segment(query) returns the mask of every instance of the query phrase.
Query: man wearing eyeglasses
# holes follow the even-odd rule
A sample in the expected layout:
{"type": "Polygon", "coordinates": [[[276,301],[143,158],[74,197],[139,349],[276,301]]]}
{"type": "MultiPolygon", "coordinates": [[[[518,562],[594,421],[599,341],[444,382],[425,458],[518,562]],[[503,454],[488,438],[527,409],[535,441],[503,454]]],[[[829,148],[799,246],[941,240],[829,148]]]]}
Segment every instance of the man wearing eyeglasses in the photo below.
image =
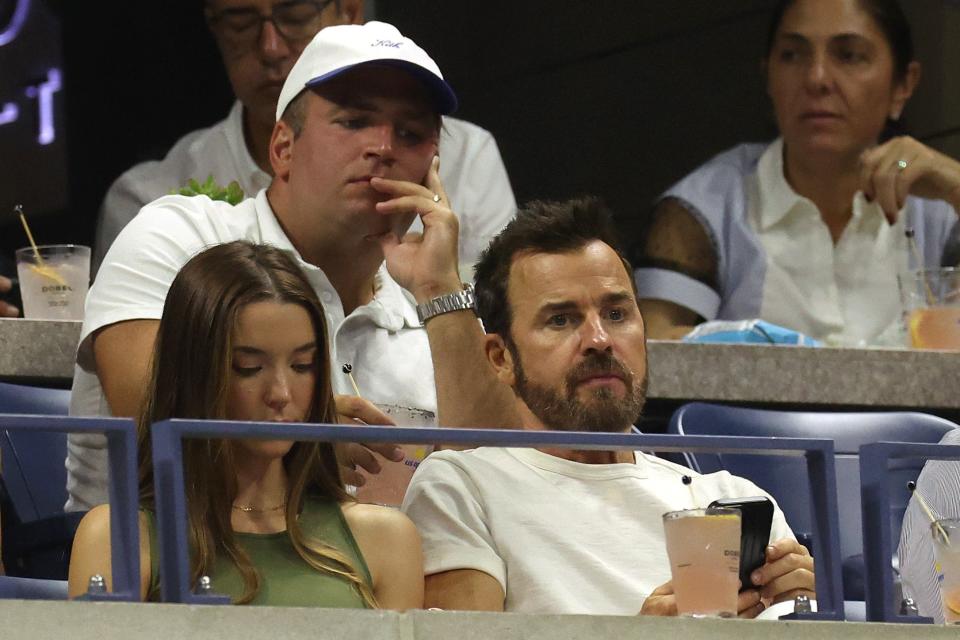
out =
{"type": "MultiPolygon", "coordinates": [[[[183,186],[192,178],[202,182],[210,175],[223,187],[236,180],[247,198],[269,185],[273,173],[267,158],[267,146],[274,124],[274,113],[282,84],[305,46],[322,27],[339,24],[360,24],[363,18],[365,0],[205,0],[206,20],[219,48],[236,100],[227,118],[211,128],[191,132],[178,141],[163,160],[142,163],[125,172],[110,188],[99,213],[93,261],[95,272],[119,232],[146,203],[183,186]]],[[[462,269],[470,268],[493,236],[513,217],[517,205],[495,140],[485,129],[461,120],[444,117],[440,143],[441,179],[460,218],[459,256],[462,269]]],[[[421,231],[419,220],[410,230],[421,231]]]]}

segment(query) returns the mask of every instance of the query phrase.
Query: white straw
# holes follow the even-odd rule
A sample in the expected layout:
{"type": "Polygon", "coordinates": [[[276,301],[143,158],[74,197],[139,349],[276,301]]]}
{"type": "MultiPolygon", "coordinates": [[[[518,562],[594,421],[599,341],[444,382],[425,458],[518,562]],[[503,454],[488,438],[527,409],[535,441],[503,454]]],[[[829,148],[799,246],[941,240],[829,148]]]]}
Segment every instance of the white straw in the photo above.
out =
{"type": "Polygon", "coordinates": [[[693,481],[692,477],[688,475],[684,475],[681,480],[683,484],[687,486],[690,494],[692,504],[692,508],[698,508],[698,501],[697,501],[693,486],[693,481]]]}

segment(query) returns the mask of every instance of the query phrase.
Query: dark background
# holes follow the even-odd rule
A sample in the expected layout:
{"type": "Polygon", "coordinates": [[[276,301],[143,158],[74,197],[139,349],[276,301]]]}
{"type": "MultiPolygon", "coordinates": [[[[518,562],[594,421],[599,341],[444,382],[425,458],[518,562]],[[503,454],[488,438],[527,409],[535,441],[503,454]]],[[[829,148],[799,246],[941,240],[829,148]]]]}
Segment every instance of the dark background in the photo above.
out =
{"type": "MultiPolygon", "coordinates": [[[[460,116],[488,128],[498,140],[518,201],[596,192],[614,208],[624,240],[629,244],[656,194],[712,155],[738,142],[770,139],[775,134],[759,68],[770,0],[602,0],[461,2],[453,0],[379,0],[369,13],[394,23],[431,53],[462,98],[460,116]]],[[[182,134],[224,118],[233,100],[215,48],[203,22],[200,0],[90,3],[71,0],[32,0],[30,22],[19,41],[0,49],[0,104],[10,98],[34,61],[62,58],[65,86],[57,97],[60,140],[40,156],[24,132],[0,126],[0,171],[18,176],[16,182],[0,182],[0,256],[11,257],[14,248],[27,244],[15,219],[7,214],[14,202],[23,202],[40,242],[92,242],[96,212],[111,181],[138,161],[161,157],[182,134]]],[[[941,0],[905,0],[926,74],[906,114],[916,136],[960,157],[960,9],[941,0]]],[[[15,1],[0,0],[0,26],[15,1]]]]}

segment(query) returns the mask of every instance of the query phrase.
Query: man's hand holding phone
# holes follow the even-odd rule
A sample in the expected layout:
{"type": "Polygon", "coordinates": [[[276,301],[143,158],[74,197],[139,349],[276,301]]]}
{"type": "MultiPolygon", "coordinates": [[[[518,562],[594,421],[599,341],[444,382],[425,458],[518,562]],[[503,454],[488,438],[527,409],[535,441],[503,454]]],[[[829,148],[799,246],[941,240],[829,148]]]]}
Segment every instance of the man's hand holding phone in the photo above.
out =
{"type": "Polygon", "coordinates": [[[805,595],[815,600],[815,581],[814,560],[805,547],[795,540],[788,538],[784,538],[773,543],[766,548],[766,562],[751,574],[751,584],[760,591],[761,598],[768,607],[770,604],[793,599],[798,595],[805,595]]]}

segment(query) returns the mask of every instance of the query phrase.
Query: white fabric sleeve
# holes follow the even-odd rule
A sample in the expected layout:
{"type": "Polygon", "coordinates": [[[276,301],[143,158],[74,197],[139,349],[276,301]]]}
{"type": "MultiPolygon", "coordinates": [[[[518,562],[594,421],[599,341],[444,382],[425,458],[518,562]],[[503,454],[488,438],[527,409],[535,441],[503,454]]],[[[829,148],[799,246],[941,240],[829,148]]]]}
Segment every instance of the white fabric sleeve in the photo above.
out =
{"type": "Polygon", "coordinates": [[[204,215],[203,207],[211,202],[204,197],[190,198],[169,195],[145,207],[122,231],[108,251],[97,277],[89,291],[85,306],[85,315],[77,361],[87,371],[95,371],[89,337],[99,329],[121,321],[140,319],[160,319],[168,289],[179,270],[191,257],[206,246],[216,243],[215,216],[204,215]]]}
{"type": "Polygon", "coordinates": [[[506,593],[506,566],[497,549],[488,526],[479,490],[466,471],[451,461],[443,459],[443,451],[430,455],[418,468],[407,490],[401,509],[413,520],[421,535],[425,561],[424,574],[428,575],[459,569],[472,569],[484,572],[496,579],[506,593]]]}
{"type": "MultiPolygon", "coordinates": [[[[462,265],[474,265],[494,237],[515,217],[517,206],[507,172],[495,139],[488,131],[471,123],[451,118],[445,118],[440,140],[441,178],[451,200],[451,204],[460,221],[459,259],[462,265]]],[[[473,273],[461,275],[472,281],[473,273]]]]}
{"type": "Polygon", "coordinates": [[[144,205],[155,198],[143,196],[138,187],[137,177],[144,177],[139,165],[122,175],[112,184],[105,196],[99,212],[90,273],[95,277],[108,250],[124,227],[132,220],[144,205]]]}
{"type": "Polygon", "coordinates": [[[675,303],[693,311],[706,320],[715,320],[721,304],[720,295],[707,285],[682,273],[659,268],[637,268],[634,273],[639,298],[657,299],[675,303]]]}

